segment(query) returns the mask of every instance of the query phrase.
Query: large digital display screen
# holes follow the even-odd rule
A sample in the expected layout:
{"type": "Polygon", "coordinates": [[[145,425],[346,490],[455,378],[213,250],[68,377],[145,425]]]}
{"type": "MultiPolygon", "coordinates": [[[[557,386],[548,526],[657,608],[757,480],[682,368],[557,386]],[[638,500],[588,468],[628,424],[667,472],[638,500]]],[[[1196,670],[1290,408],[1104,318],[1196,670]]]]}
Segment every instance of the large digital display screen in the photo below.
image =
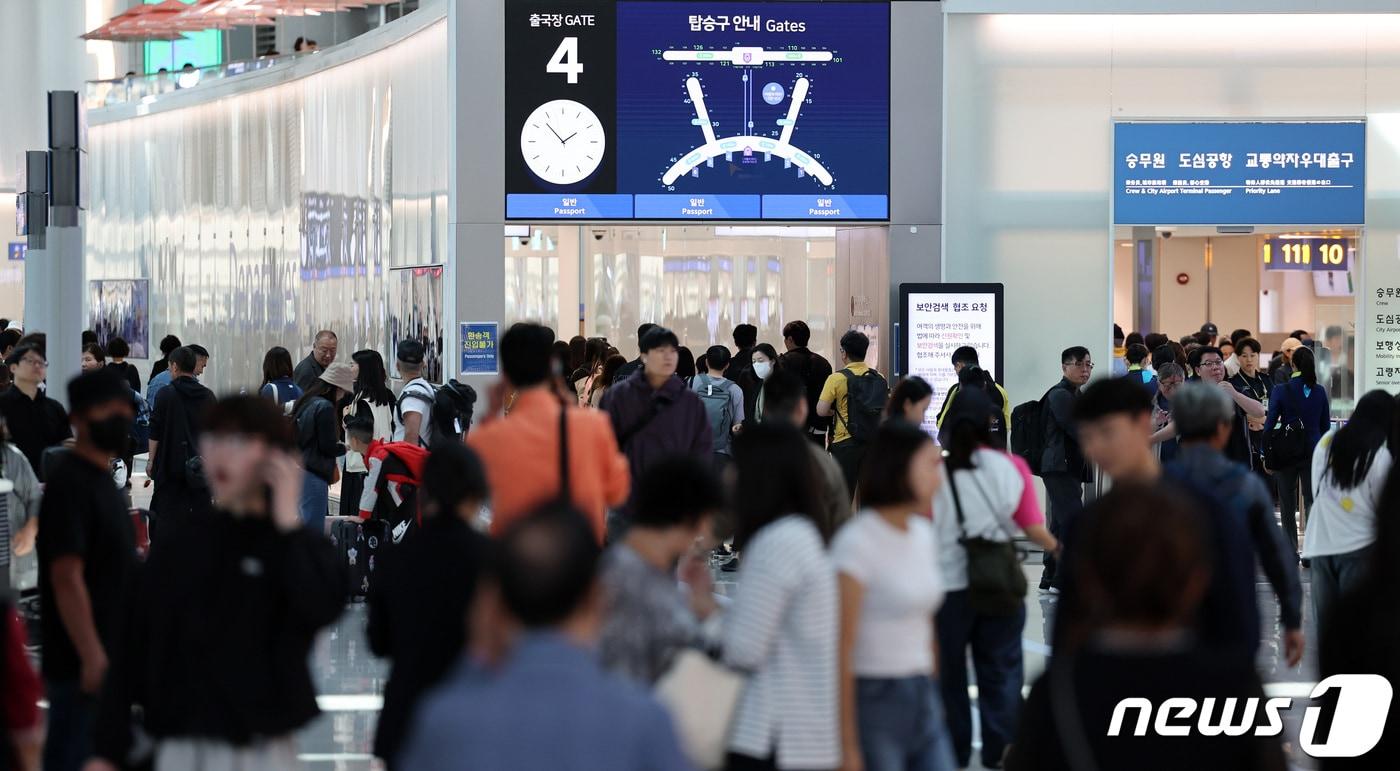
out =
{"type": "Polygon", "coordinates": [[[507,219],[798,220],[883,220],[889,217],[889,6],[887,2],[673,2],[667,0],[513,0],[507,3],[506,212],[507,219]]]}
{"type": "Polygon", "coordinates": [[[1365,223],[1365,125],[1359,122],[1281,123],[1241,122],[1177,123],[1115,123],[1114,148],[1115,159],[1114,222],[1121,225],[1357,225],[1365,223]]]}

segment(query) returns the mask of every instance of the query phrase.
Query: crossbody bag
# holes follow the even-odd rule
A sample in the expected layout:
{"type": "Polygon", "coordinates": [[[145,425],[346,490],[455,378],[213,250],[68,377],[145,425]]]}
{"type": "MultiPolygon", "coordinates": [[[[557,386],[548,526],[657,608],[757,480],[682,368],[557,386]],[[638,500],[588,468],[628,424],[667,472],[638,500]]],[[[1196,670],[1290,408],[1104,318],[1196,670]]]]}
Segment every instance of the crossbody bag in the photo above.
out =
{"type": "MultiPolygon", "coordinates": [[[[1028,583],[1021,566],[1021,561],[1013,543],[978,537],[969,537],[966,531],[964,514],[956,481],[956,471],[949,471],[949,484],[954,501],[960,535],[959,542],[967,552],[967,568],[969,605],[976,612],[988,615],[1006,616],[1015,614],[1021,609],[1028,589],[1028,583]]],[[[978,485],[979,493],[986,499],[978,485]]]]}

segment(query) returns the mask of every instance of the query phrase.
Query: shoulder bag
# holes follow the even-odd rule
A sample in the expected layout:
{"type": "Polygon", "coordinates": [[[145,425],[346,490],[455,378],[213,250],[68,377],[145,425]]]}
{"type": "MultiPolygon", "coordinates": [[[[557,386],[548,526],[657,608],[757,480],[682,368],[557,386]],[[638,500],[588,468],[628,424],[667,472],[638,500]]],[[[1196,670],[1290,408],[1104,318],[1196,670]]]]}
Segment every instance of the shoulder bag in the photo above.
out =
{"type": "Polygon", "coordinates": [[[726,756],[730,729],[746,680],[743,675],[725,666],[699,650],[687,648],[677,652],[670,668],[656,684],[655,695],[671,715],[678,737],[687,756],[696,767],[703,769],[722,769],[726,756]]]}
{"type": "Polygon", "coordinates": [[[969,604],[975,612],[988,615],[1006,616],[1020,612],[1028,587],[1028,582],[1021,567],[1021,563],[1013,543],[978,537],[969,537],[966,532],[964,514],[955,480],[956,472],[949,470],[948,481],[954,501],[960,535],[959,542],[967,552],[967,567],[969,604]]]}

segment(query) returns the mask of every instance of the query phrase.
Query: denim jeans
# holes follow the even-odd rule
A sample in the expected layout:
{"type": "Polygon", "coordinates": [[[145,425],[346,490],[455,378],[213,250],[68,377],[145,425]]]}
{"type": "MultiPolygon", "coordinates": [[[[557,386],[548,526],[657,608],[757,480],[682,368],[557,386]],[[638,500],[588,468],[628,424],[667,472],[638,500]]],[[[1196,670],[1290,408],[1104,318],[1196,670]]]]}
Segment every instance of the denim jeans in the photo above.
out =
{"type": "Polygon", "coordinates": [[[97,702],[96,697],[81,692],[78,680],[68,681],[45,681],[46,693],[49,703],[47,733],[43,756],[43,768],[47,771],[80,771],[93,752],[97,702]]]}
{"type": "Polygon", "coordinates": [[[1311,558],[1311,589],[1314,615],[1318,630],[1325,630],[1331,610],[1340,599],[1354,590],[1362,581],[1375,548],[1374,544],[1358,550],[1342,554],[1318,556],[1311,558]]]}
{"type": "Polygon", "coordinates": [[[324,534],[324,523],[329,510],[328,495],[329,483],[312,473],[305,471],[303,486],[300,499],[300,513],[303,524],[317,534],[324,534]]]}
{"type": "Polygon", "coordinates": [[[866,771],[952,771],[956,768],[937,681],[927,675],[902,678],[856,678],[856,709],[862,756],[866,771]]]}
{"type": "Polygon", "coordinates": [[[1016,615],[999,616],[979,614],[969,606],[967,589],[948,593],[937,615],[936,626],[940,654],[939,677],[954,754],[960,769],[969,766],[972,752],[972,717],[968,686],[968,650],[970,645],[978,692],[978,709],[981,725],[983,765],[998,766],[1007,747],[1015,737],[1022,703],[1021,692],[1024,674],[1022,635],[1026,618],[1024,605],[1016,615]]]}
{"type": "Polygon", "coordinates": [[[1274,475],[1278,487],[1281,524],[1285,537],[1285,541],[1296,555],[1299,550],[1299,539],[1296,516],[1300,515],[1304,521],[1313,501],[1310,460],[1287,468],[1274,470],[1274,475]],[[1302,508],[1298,507],[1300,485],[1302,492],[1302,508]]]}

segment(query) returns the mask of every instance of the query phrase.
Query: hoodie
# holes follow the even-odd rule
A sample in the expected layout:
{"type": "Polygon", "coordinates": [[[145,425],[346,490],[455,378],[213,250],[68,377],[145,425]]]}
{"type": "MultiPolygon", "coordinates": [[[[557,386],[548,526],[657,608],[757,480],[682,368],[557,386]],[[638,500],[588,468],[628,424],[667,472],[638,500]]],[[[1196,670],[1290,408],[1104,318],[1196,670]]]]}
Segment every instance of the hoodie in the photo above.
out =
{"type": "Polygon", "coordinates": [[[156,402],[151,419],[151,439],[159,443],[153,469],[153,480],[157,486],[170,484],[183,487],[185,481],[185,468],[189,460],[198,455],[198,442],[201,431],[203,412],[216,401],[214,394],[192,377],[185,376],[174,380],[156,402]]]}

